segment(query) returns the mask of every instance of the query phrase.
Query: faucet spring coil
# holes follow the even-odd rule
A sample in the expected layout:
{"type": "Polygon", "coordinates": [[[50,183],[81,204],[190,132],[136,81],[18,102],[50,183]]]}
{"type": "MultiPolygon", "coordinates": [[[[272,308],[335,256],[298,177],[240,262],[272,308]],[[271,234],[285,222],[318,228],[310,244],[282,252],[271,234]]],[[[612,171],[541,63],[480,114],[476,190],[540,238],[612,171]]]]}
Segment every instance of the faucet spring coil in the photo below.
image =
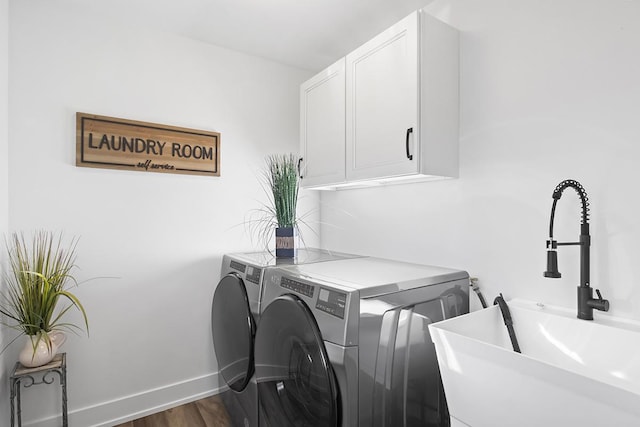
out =
{"type": "Polygon", "coordinates": [[[582,213],[581,217],[582,221],[582,225],[588,223],[589,217],[590,205],[586,191],[582,185],[578,181],[571,179],[567,179],[558,184],[555,189],[552,196],[556,200],[560,200],[562,193],[565,189],[570,187],[574,189],[578,194],[581,200],[582,208],[582,213]]]}

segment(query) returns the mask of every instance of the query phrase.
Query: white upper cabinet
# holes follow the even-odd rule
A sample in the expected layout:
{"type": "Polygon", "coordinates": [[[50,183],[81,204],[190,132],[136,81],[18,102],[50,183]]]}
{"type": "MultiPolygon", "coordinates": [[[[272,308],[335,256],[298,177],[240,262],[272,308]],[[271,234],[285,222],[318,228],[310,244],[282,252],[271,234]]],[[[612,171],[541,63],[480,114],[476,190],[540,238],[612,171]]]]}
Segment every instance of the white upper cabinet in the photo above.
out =
{"type": "Polygon", "coordinates": [[[345,62],[344,58],[301,85],[300,96],[300,130],[301,152],[300,171],[302,186],[314,186],[344,183],[345,179],[345,62]]]}
{"type": "Polygon", "coordinates": [[[420,180],[458,176],[458,84],[459,80],[458,31],[422,11],[417,11],[348,54],[345,58],[301,86],[301,124],[304,186],[329,186],[343,183],[347,185],[365,181],[384,181],[420,180]]]}
{"type": "Polygon", "coordinates": [[[346,131],[346,174],[349,181],[415,173],[419,170],[413,131],[417,130],[419,85],[418,78],[418,14],[414,13],[346,56],[347,81],[346,110],[347,114],[346,131]]]}

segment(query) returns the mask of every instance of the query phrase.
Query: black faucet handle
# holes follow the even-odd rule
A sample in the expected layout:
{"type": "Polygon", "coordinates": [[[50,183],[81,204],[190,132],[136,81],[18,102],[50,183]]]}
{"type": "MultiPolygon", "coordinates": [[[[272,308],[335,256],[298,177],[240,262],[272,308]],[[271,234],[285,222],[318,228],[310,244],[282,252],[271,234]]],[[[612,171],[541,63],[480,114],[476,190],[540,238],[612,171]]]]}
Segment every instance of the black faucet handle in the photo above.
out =
{"type": "Polygon", "coordinates": [[[608,300],[604,299],[603,298],[599,289],[595,289],[598,299],[594,299],[590,301],[589,301],[588,305],[597,310],[606,312],[609,311],[610,304],[608,300]]]}

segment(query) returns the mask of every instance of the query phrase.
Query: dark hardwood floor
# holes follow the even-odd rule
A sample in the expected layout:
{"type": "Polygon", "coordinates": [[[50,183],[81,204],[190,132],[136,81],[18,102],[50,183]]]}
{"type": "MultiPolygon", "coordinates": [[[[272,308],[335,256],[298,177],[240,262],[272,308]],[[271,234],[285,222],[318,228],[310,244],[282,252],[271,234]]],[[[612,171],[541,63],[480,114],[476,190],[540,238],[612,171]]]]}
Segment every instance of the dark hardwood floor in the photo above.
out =
{"type": "Polygon", "coordinates": [[[116,426],[117,427],[231,427],[229,416],[219,396],[213,396],[201,400],[173,408],[116,426]]]}

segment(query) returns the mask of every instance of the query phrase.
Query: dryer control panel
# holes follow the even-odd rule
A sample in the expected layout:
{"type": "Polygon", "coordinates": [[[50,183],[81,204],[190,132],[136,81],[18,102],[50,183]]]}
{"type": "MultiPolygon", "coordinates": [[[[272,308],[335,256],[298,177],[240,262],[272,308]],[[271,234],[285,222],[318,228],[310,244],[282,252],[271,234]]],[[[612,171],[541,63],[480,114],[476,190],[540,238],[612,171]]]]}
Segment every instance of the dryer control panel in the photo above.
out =
{"type": "Polygon", "coordinates": [[[247,269],[246,276],[246,280],[253,283],[257,285],[260,284],[260,279],[262,271],[262,269],[260,268],[249,266],[247,269]]]}
{"type": "Polygon", "coordinates": [[[317,298],[316,308],[330,314],[340,318],[340,319],[344,319],[345,308],[347,297],[346,293],[336,291],[321,287],[317,298]]]}
{"type": "Polygon", "coordinates": [[[309,284],[304,283],[284,277],[281,278],[280,285],[281,287],[285,288],[306,296],[313,299],[314,293],[314,286],[309,284]]]}

